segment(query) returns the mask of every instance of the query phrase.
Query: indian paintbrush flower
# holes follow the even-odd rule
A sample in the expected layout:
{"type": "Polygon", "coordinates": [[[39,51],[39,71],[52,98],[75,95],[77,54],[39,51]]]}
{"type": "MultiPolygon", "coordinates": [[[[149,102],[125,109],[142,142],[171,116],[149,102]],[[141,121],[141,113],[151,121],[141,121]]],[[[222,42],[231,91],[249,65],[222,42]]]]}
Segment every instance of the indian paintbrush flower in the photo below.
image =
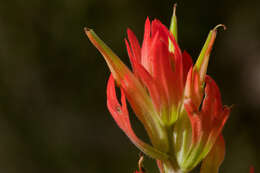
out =
{"type": "Polygon", "coordinates": [[[224,158],[225,148],[224,140],[221,133],[224,125],[230,113],[230,108],[222,105],[221,100],[220,92],[217,85],[213,79],[206,74],[210,55],[217,33],[217,28],[222,26],[225,30],[225,25],[218,25],[209,32],[207,39],[194,66],[191,57],[186,51],[182,52],[177,42],[177,28],[176,7],[175,5],[171,24],[169,29],[158,20],[156,19],[151,22],[148,17],[146,20],[143,41],[141,46],[134,34],[129,28],[127,32],[128,37],[125,41],[126,47],[131,63],[132,70],[129,69],[120,59],[95,33],[92,29],[85,28],[85,32],[90,40],[103,56],[111,72],[107,86],[107,105],[110,112],[117,124],[129,138],[142,152],[155,159],[161,172],[189,172],[203,160],[201,169],[201,173],[209,172],[213,173],[218,172],[219,167],[224,158]],[[130,123],[126,99],[136,115],[143,125],[149,137],[151,144],[147,144],[137,137],[132,128],[130,123]],[[121,102],[118,101],[115,89],[116,85],[121,91],[121,102]]]}

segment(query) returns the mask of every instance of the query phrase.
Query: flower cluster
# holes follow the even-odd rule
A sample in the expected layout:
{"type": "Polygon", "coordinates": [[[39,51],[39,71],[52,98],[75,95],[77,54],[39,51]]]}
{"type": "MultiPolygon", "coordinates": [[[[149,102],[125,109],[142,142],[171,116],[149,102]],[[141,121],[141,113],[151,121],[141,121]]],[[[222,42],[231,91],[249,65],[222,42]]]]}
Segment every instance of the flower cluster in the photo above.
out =
{"type": "Polygon", "coordinates": [[[126,48],[131,62],[132,70],[130,70],[110,48],[97,36],[93,30],[85,28],[85,32],[90,40],[103,56],[111,72],[107,86],[107,106],[112,116],[118,125],[135,145],[143,152],[156,160],[161,173],[178,172],[189,172],[203,160],[201,168],[201,173],[209,172],[214,173],[218,172],[219,167],[224,158],[225,150],[225,146],[222,134],[222,130],[225,123],[229,116],[230,108],[222,105],[220,93],[218,86],[212,78],[206,74],[210,55],[217,33],[217,28],[226,26],[218,25],[210,31],[200,54],[197,60],[194,64],[190,55],[185,51],[182,52],[178,44],[177,37],[177,20],[175,12],[176,10],[175,5],[170,30],[157,19],[150,21],[148,17],[145,23],[144,35],[142,45],[139,44],[138,40],[134,34],[129,28],[127,32],[128,39],[125,39],[126,48]],[[149,137],[151,144],[147,144],[137,137],[132,128],[130,123],[126,99],[136,115],[144,127],[149,137]],[[118,101],[115,89],[116,85],[121,91],[121,102],[118,101]]]}

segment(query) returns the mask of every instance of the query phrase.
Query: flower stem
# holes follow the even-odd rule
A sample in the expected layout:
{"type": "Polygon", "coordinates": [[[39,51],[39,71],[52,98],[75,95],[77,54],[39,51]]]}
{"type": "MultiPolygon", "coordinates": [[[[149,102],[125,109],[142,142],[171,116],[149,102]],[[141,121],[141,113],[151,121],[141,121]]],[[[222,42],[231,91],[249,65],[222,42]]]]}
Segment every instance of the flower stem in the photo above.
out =
{"type": "Polygon", "coordinates": [[[160,172],[167,173],[186,173],[182,171],[179,166],[178,162],[177,162],[174,150],[173,137],[173,132],[172,134],[173,129],[173,125],[172,125],[167,128],[168,134],[168,139],[170,151],[169,150],[169,155],[171,156],[168,160],[164,161],[162,161],[162,165],[163,171],[160,172]]]}

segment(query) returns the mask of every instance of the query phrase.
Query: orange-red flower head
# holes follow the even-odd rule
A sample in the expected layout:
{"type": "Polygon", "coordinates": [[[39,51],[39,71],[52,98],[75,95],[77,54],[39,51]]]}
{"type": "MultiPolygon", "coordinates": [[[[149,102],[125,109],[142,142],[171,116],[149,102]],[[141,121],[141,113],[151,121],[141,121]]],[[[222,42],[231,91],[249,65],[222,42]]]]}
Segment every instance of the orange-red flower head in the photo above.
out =
{"type": "Polygon", "coordinates": [[[183,97],[184,83],[186,78],[183,74],[187,75],[187,71],[191,65],[191,60],[189,56],[185,56],[188,60],[181,58],[183,57],[180,49],[176,42],[176,41],[172,34],[168,30],[159,20],[155,20],[151,23],[148,17],[145,24],[145,30],[143,42],[141,47],[132,31],[128,29],[128,36],[129,44],[127,40],[125,41],[132,66],[135,76],[139,79],[145,88],[147,88],[150,99],[151,99],[157,115],[163,120],[165,124],[170,124],[176,121],[176,112],[181,102],[183,97]],[[174,45],[175,51],[171,52],[169,48],[170,41],[174,45]],[[186,65],[184,70],[183,65],[183,60],[186,65]]]}
{"type": "MultiPolygon", "coordinates": [[[[230,108],[222,106],[221,98],[219,90],[213,79],[206,74],[211,50],[216,37],[218,27],[224,25],[219,25],[211,30],[196,63],[193,65],[191,56],[185,51],[182,52],[177,42],[177,20],[174,9],[174,14],[172,20],[170,30],[157,19],[151,21],[147,18],[145,24],[144,35],[142,45],[130,29],[127,30],[127,39],[125,39],[126,48],[131,62],[132,70],[130,70],[110,48],[90,29],[85,29],[86,33],[90,40],[103,55],[112,73],[109,79],[107,87],[107,105],[110,112],[117,124],[137,147],[145,153],[156,159],[176,164],[173,169],[179,168],[184,171],[188,171],[192,169],[210,153],[207,163],[212,165],[212,169],[218,169],[224,155],[213,151],[224,151],[224,141],[221,135],[222,129],[229,115],[230,108]],[[126,99],[138,118],[144,126],[151,141],[151,145],[145,143],[136,136],[132,129],[127,108],[126,99]],[[117,99],[115,88],[115,82],[121,90],[121,104],[117,99]],[[215,165],[210,162],[211,158],[217,153],[220,161],[215,165]]],[[[165,166],[160,169],[167,169],[165,166]]]]}

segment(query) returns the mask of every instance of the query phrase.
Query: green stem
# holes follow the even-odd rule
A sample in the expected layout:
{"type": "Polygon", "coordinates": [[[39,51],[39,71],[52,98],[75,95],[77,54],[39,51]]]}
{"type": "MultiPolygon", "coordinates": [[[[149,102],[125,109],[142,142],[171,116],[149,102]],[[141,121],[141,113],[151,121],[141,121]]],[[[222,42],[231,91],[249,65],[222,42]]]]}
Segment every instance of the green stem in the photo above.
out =
{"type": "Polygon", "coordinates": [[[179,167],[175,165],[177,164],[175,164],[171,161],[170,160],[168,161],[163,162],[163,165],[164,173],[184,173],[178,168],[179,167]]]}
{"type": "Polygon", "coordinates": [[[170,151],[169,150],[169,155],[171,156],[168,160],[164,161],[162,161],[163,169],[164,173],[186,173],[182,171],[179,166],[175,155],[173,140],[173,125],[172,125],[167,128],[168,134],[168,139],[170,151]]]}

